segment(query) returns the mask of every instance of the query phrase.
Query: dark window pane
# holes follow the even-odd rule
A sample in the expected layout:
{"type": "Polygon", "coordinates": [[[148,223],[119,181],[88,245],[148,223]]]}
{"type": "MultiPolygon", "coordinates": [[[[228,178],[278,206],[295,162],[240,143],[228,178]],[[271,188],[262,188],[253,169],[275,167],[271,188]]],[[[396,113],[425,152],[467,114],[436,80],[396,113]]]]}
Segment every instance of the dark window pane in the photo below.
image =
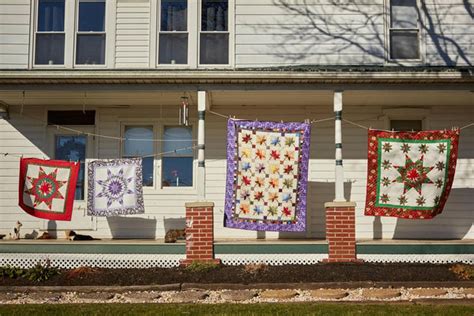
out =
{"type": "Polygon", "coordinates": [[[228,0],[202,0],[202,6],[201,31],[228,31],[228,0]]]}
{"type": "Polygon", "coordinates": [[[65,7],[64,0],[39,0],[38,7],[38,31],[64,31],[64,17],[65,7]]]}
{"type": "Polygon", "coordinates": [[[422,120],[391,120],[390,123],[390,128],[396,131],[421,131],[422,129],[422,120]]]}
{"type": "Polygon", "coordinates": [[[86,136],[56,136],[55,153],[55,159],[61,160],[76,161],[80,161],[80,168],[77,181],[75,195],[75,200],[84,200],[84,182],[86,150],[86,144],[87,140],[86,136]]]}
{"type": "Polygon", "coordinates": [[[78,30],[81,32],[86,32],[90,31],[103,32],[105,29],[105,1],[80,1],[79,6],[79,17],[78,30]]]}
{"type": "Polygon", "coordinates": [[[36,33],[35,59],[35,64],[40,65],[60,65],[64,64],[64,34],[46,34],[36,33]]]}
{"type": "Polygon", "coordinates": [[[187,64],[188,34],[160,34],[159,39],[160,39],[159,46],[159,64],[187,64]]]}
{"type": "Polygon", "coordinates": [[[391,0],[391,28],[418,28],[418,15],[416,3],[416,0],[391,0]]]}
{"type": "MultiPolygon", "coordinates": [[[[165,127],[164,133],[163,152],[170,152],[179,149],[190,147],[192,146],[192,127],[165,127]]],[[[178,155],[188,155],[193,156],[193,152],[192,148],[187,150],[180,150],[175,153],[178,155]]]]}
{"type": "Polygon", "coordinates": [[[193,182],[193,157],[162,157],[162,174],[163,172],[162,185],[163,187],[167,187],[174,186],[179,187],[187,187],[192,186],[193,182]]]}
{"type": "Polygon", "coordinates": [[[77,39],[76,64],[105,64],[105,34],[97,35],[92,35],[88,34],[86,35],[82,34],[77,34],[77,39]]]}
{"type": "Polygon", "coordinates": [[[390,55],[391,59],[419,59],[419,47],[418,34],[417,32],[397,31],[391,31],[390,38],[390,55]]]}
{"type": "Polygon", "coordinates": [[[228,56],[229,44],[228,34],[200,34],[200,64],[228,64],[229,60],[228,56]]]}
{"type": "Polygon", "coordinates": [[[187,0],[161,0],[161,31],[187,31],[187,0]]]}
{"type": "MultiPolygon", "coordinates": [[[[125,138],[123,152],[124,157],[132,157],[153,155],[154,150],[153,133],[153,126],[126,126],[124,133],[125,138]]],[[[142,164],[143,186],[153,186],[153,179],[154,171],[153,173],[154,157],[146,157],[142,159],[142,164]]]]}
{"type": "Polygon", "coordinates": [[[95,125],[95,110],[88,110],[84,112],[82,111],[77,111],[73,110],[71,111],[48,111],[48,116],[47,120],[49,125],[95,125]]]}

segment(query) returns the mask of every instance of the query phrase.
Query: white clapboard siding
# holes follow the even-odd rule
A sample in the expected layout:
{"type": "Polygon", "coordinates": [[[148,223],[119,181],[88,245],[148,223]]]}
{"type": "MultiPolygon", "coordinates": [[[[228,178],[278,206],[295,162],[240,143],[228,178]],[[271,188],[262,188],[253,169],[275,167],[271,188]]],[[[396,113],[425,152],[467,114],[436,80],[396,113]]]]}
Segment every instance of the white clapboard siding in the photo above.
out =
{"type": "Polygon", "coordinates": [[[115,68],[148,68],[149,64],[150,44],[150,0],[117,0],[115,51],[115,68]]]}
{"type": "Polygon", "coordinates": [[[28,67],[29,42],[30,26],[30,0],[19,0],[15,1],[3,0],[0,3],[0,69],[24,69],[28,67]]]}
{"type": "Polygon", "coordinates": [[[328,64],[350,65],[373,64],[382,65],[384,61],[384,9],[382,0],[346,2],[336,3],[329,1],[299,1],[295,0],[267,1],[258,1],[236,0],[235,19],[235,59],[236,67],[248,67],[311,64],[323,65],[328,64]]]}
{"type": "MultiPolygon", "coordinates": [[[[366,185],[366,157],[367,131],[344,123],[343,130],[343,147],[346,198],[357,203],[357,238],[393,238],[440,239],[449,238],[474,239],[472,197],[474,190],[474,129],[464,129],[461,134],[459,157],[453,188],[444,212],[433,220],[403,220],[392,218],[382,218],[380,222],[363,215],[366,185]]],[[[441,129],[468,124],[474,115],[472,107],[472,96],[463,92],[448,93],[440,91],[431,92],[405,91],[379,92],[349,91],[344,94],[344,117],[373,128],[387,128],[384,109],[406,105],[422,104],[429,109],[427,124],[430,129],[441,129]],[[457,100],[453,105],[452,98],[457,100]]],[[[241,118],[280,121],[299,121],[309,118],[319,119],[333,116],[331,92],[286,92],[272,98],[273,91],[249,91],[244,94],[235,91],[213,93],[213,110],[241,118]]],[[[96,228],[89,232],[98,238],[163,238],[167,229],[184,225],[184,202],[197,200],[196,191],[164,190],[157,188],[144,188],[146,214],[116,218],[97,218],[96,228]]],[[[122,92],[115,95],[91,91],[87,107],[98,111],[97,133],[119,137],[122,124],[146,124],[155,123],[159,126],[176,124],[177,110],[171,96],[149,92],[135,94],[122,92]],[[130,106],[111,108],[112,104],[127,104],[130,100],[130,106]]],[[[319,123],[312,126],[310,163],[309,168],[307,231],[302,233],[283,233],[267,232],[259,235],[268,238],[325,238],[325,216],[324,203],[334,199],[334,138],[333,121],[319,123]]],[[[223,222],[226,164],[226,120],[210,114],[206,118],[206,199],[215,203],[215,238],[257,238],[257,232],[223,228],[223,222]]],[[[44,117],[45,106],[25,106],[23,117],[19,113],[19,95],[12,93],[3,96],[12,105],[12,118],[8,121],[0,120],[0,151],[39,157],[46,156],[50,150],[43,124],[27,117],[44,117]]],[[[46,227],[43,222],[25,214],[17,207],[18,173],[18,157],[0,157],[0,233],[8,233],[17,219],[25,223],[25,231],[46,227]]],[[[50,94],[38,91],[30,94],[27,100],[41,104],[56,104],[47,108],[63,109],[68,102],[81,97],[76,92],[58,92],[50,94]]],[[[120,156],[120,143],[115,140],[96,138],[97,158],[115,158],[120,156]]],[[[155,181],[159,182],[161,161],[158,157],[155,161],[155,181]]],[[[196,124],[196,112],[193,104],[191,119],[192,125],[196,124]]],[[[80,104],[73,103],[75,108],[79,108],[80,104]]],[[[162,131],[156,131],[159,138],[162,131]]],[[[82,214],[84,210],[75,209],[82,214]]]]}
{"type": "Polygon", "coordinates": [[[422,19],[426,54],[426,63],[429,65],[441,66],[445,65],[450,66],[472,66],[474,62],[474,20],[472,16],[473,8],[472,4],[468,2],[456,1],[432,0],[423,7],[424,18],[422,19]]]}

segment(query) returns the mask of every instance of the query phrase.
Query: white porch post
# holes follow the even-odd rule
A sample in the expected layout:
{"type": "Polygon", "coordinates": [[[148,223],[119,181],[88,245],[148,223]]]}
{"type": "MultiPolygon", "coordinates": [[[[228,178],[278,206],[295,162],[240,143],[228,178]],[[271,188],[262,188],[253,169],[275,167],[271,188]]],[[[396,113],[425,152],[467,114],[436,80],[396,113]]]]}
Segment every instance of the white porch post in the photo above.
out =
{"type": "Polygon", "coordinates": [[[344,175],[343,170],[342,147],[342,114],[343,102],[342,104],[343,91],[334,91],[334,101],[335,123],[335,182],[335,197],[334,202],[345,202],[344,193],[344,175]]]}
{"type": "Polygon", "coordinates": [[[209,99],[206,91],[198,91],[198,159],[197,182],[197,190],[199,199],[205,199],[205,112],[209,105],[209,99]]]}

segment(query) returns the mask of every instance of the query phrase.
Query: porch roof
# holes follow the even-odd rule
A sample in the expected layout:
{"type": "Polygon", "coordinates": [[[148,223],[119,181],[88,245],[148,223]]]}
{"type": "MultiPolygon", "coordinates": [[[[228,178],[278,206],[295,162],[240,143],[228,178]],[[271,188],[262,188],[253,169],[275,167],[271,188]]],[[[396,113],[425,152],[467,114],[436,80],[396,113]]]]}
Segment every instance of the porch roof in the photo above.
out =
{"type": "Polygon", "coordinates": [[[182,84],[321,84],[411,84],[416,83],[445,84],[474,83],[474,68],[470,67],[464,68],[422,67],[341,67],[294,66],[294,67],[259,68],[239,69],[235,70],[225,69],[174,70],[159,70],[155,69],[143,70],[130,69],[116,70],[45,70],[41,69],[27,70],[8,70],[0,72],[0,85],[16,85],[33,84],[37,85],[54,84],[165,84],[171,85],[182,84]]]}

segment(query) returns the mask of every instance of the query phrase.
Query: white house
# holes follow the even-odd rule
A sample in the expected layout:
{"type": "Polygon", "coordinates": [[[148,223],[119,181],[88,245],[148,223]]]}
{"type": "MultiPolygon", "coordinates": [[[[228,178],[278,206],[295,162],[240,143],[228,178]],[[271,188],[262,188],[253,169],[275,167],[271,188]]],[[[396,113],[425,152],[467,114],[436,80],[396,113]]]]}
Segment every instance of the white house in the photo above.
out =
{"type": "MultiPolygon", "coordinates": [[[[73,229],[98,238],[162,240],[168,228],[184,228],[184,203],[203,199],[214,202],[215,238],[223,242],[256,242],[261,239],[279,239],[285,245],[307,245],[325,237],[324,203],[334,199],[334,120],[315,122],[312,129],[307,218],[307,231],[303,233],[258,232],[223,228],[226,155],[226,118],[216,114],[254,120],[297,121],[333,118],[333,91],[342,91],[344,118],[360,125],[343,124],[343,150],[346,199],[357,203],[356,234],[362,245],[378,239],[456,240],[446,245],[465,247],[446,250],[448,254],[472,255],[474,234],[474,127],[461,130],[458,164],[452,192],[443,213],[432,220],[407,220],[363,216],[366,182],[367,127],[400,130],[441,129],[468,125],[474,121],[474,6],[468,1],[454,0],[68,0],[0,0],[0,96],[2,116],[0,120],[0,205],[0,234],[9,234],[18,219],[23,223],[22,235],[49,230],[62,238],[62,230],[73,229]],[[145,215],[107,218],[86,216],[85,178],[83,172],[78,185],[72,222],[50,222],[27,215],[17,206],[19,156],[76,160],[157,154],[143,160],[145,215]],[[196,145],[203,130],[205,134],[204,160],[198,165],[198,149],[168,153],[178,148],[196,145]],[[179,108],[184,99],[189,103],[190,125],[186,128],[178,124],[179,108]],[[141,138],[149,141],[131,142],[120,140],[129,137],[141,138]],[[206,127],[198,133],[198,117],[206,127]],[[165,142],[171,137],[180,137],[181,142],[165,142]]],[[[4,241],[2,252],[30,252],[17,247],[30,245],[4,241]]]]}

